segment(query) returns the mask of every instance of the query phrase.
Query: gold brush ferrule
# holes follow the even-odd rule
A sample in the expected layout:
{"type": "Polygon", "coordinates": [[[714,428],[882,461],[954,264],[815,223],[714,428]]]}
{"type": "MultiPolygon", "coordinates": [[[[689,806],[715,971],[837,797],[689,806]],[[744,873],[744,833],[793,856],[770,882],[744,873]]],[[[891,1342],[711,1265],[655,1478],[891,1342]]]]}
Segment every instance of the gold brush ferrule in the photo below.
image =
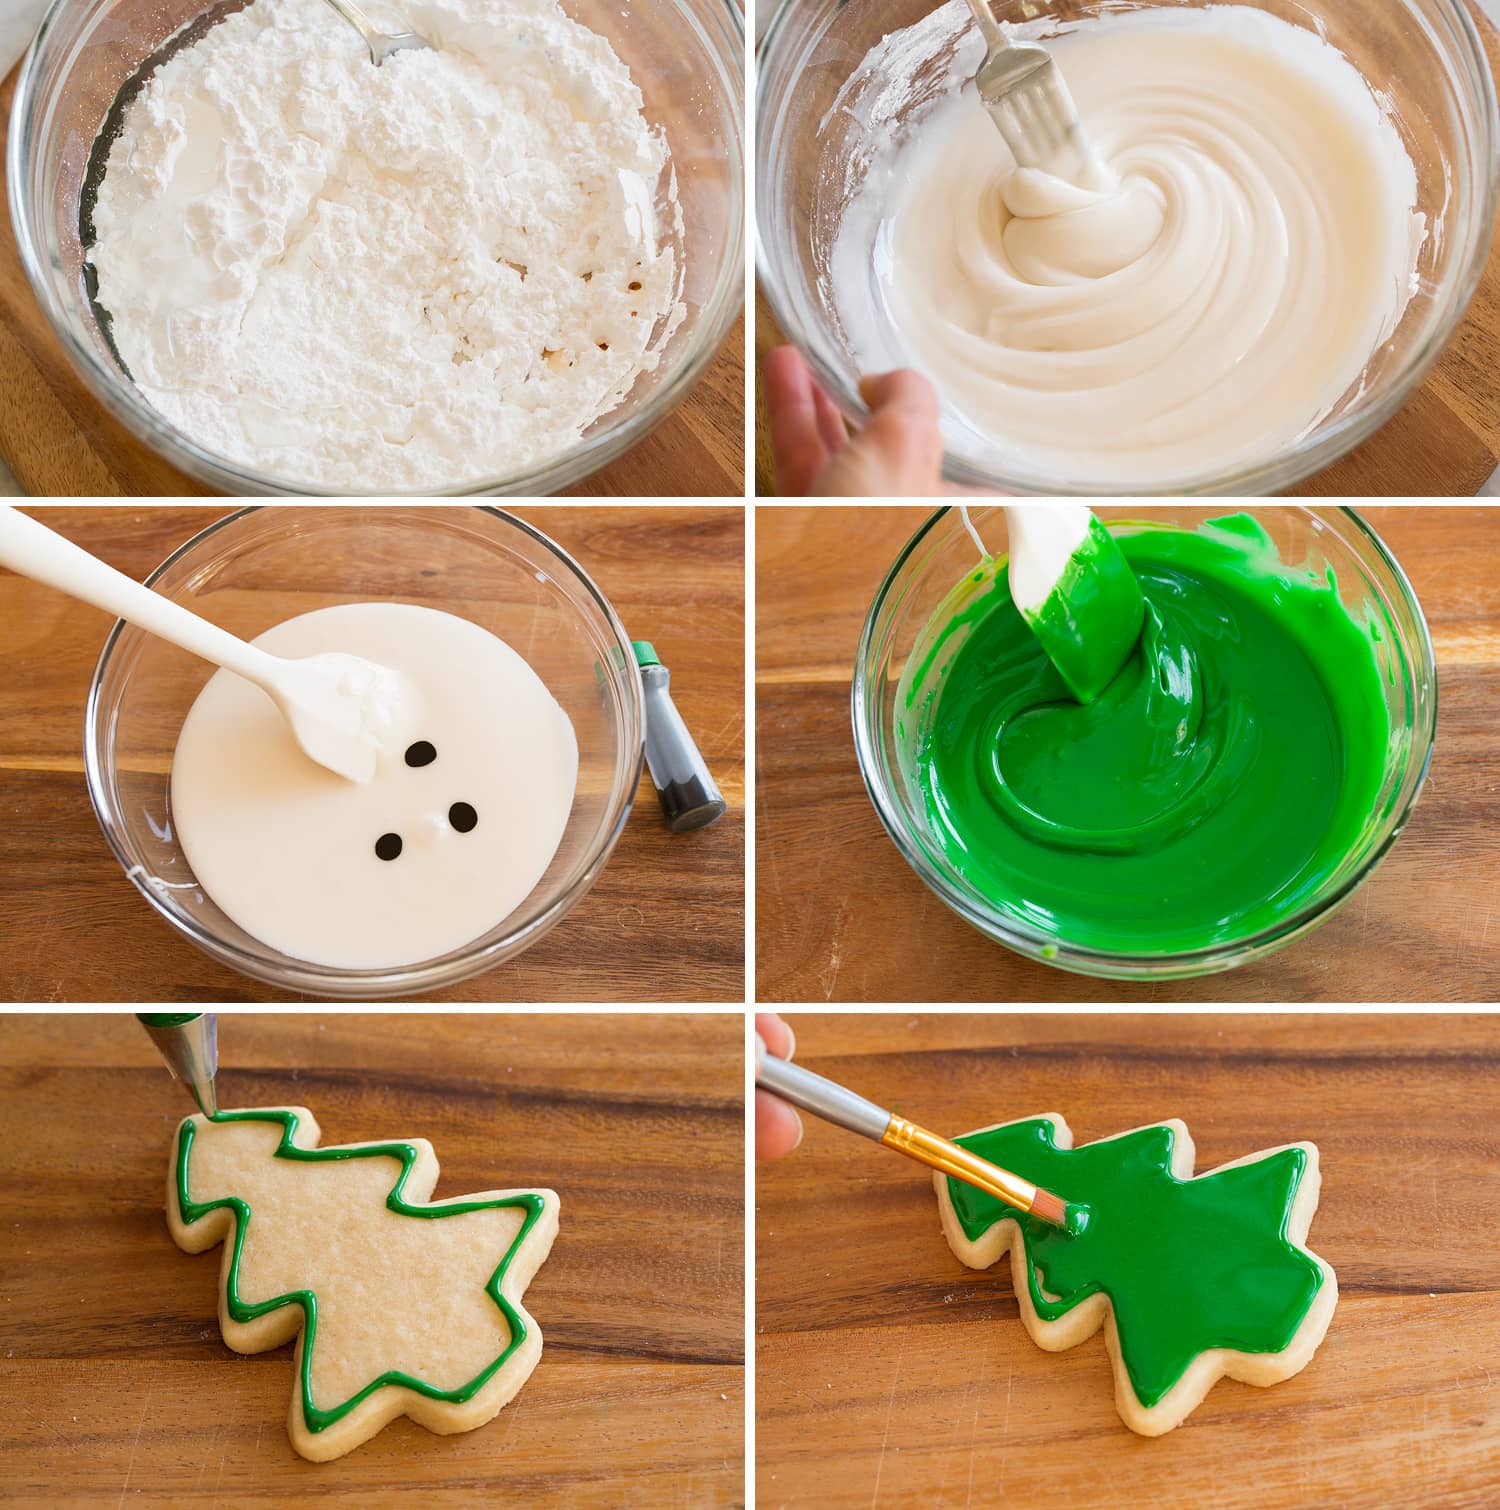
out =
{"type": "Polygon", "coordinates": [[[1025,1212],[1030,1212],[1038,1192],[1034,1185],[979,1157],[950,1141],[892,1113],[889,1125],[881,1142],[934,1169],[972,1185],[1025,1212]]]}

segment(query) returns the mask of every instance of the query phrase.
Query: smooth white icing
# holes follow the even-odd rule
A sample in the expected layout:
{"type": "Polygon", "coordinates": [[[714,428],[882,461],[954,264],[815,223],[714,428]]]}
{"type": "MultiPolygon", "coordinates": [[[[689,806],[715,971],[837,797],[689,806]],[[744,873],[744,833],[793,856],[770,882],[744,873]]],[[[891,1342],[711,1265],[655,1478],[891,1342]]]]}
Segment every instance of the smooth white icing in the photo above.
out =
{"type": "Polygon", "coordinates": [[[505,920],[531,893],[557,851],[572,807],[579,763],[572,722],[530,665],[500,638],[458,616],[410,605],[363,603],[321,609],[286,621],[255,639],[261,648],[293,658],[336,650],[356,654],[400,674],[406,694],[382,735],[375,776],[365,783],[349,782],[314,763],[298,748],[281,714],[258,687],[226,671],[217,672],[198,696],[178,737],[171,777],[171,821],[196,879],[221,910],[253,937],[296,959],[341,968],[370,969],[415,964],[468,944],[505,920]],[[406,763],[406,750],[420,740],[434,745],[437,758],[416,768],[406,763]],[[450,809],[460,802],[473,808],[479,821],[465,833],[450,823],[450,809]],[[401,837],[399,857],[382,861],[374,846],[387,833],[401,837]]]}
{"type": "MultiPolygon", "coordinates": [[[[935,380],[943,400],[945,435],[956,450],[1003,465],[1007,460],[1078,482],[1116,480],[1152,487],[1264,456],[1308,431],[1338,403],[1400,319],[1415,285],[1415,261],[1425,233],[1412,163],[1396,130],[1353,65],[1314,33],[1245,6],[1145,10],[1082,21],[1050,44],[1107,175],[1082,187],[1031,169],[1018,169],[968,79],[983,53],[975,30],[952,60],[952,90],[921,117],[906,140],[885,144],[845,213],[830,266],[838,311],[861,371],[912,364],[935,380]]],[[[896,34],[871,52],[861,70],[911,69],[931,51],[942,16],[925,18],[920,48],[896,34]]]]}

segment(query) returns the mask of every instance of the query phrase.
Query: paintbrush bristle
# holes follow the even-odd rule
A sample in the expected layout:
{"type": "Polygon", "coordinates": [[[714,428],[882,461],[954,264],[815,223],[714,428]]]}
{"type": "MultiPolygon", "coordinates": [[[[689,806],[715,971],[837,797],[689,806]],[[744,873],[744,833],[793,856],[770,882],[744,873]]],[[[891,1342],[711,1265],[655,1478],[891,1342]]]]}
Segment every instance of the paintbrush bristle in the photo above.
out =
{"type": "Polygon", "coordinates": [[[1055,1225],[1066,1226],[1067,1203],[1049,1192],[1038,1188],[1030,1206],[1030,1213],[1055,1225]]]}

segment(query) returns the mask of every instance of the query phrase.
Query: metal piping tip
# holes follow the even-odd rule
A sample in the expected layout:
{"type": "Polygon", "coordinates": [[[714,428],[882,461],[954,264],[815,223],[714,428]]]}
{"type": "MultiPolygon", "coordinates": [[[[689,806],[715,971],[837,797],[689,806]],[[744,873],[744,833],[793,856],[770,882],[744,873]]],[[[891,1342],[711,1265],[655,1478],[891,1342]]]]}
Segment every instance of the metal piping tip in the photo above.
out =
{"type": "Polygon", "coordinates": [[[156,1046],[173,1077],[186,1086],[203,1114],[211,1118],[218,1112],[215,1081],[218,1064],[216,1015],[212,1013],[158,1013],[136,1015],[156,1046]]]}

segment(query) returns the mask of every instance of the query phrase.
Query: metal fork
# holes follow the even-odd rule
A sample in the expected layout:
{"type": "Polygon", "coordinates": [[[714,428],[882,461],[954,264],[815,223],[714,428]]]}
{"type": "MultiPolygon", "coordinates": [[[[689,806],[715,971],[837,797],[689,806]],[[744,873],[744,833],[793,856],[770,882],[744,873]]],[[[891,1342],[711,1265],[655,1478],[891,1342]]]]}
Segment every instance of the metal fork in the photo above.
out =
{"type": "Polygon", "coordinates": [[[974,78],[981,99],[1019,166],[1035,168],[1082,185],[1095,186],[1108,174],[1088,143],[1069,89],[1049,51],[1036,43],[1012,40],[995,19],[988,0],[967,0],[990,51],[974,78]]]}
{"type": "Polygon", "coordinates": [[[379,30],[352,0],[327,0],[328,4],[359,32],[369,50],[373,64],[379,66],[394,52],[411,49],[430,49],[432,44],[414,32],[386,33],[379,30]]]}

